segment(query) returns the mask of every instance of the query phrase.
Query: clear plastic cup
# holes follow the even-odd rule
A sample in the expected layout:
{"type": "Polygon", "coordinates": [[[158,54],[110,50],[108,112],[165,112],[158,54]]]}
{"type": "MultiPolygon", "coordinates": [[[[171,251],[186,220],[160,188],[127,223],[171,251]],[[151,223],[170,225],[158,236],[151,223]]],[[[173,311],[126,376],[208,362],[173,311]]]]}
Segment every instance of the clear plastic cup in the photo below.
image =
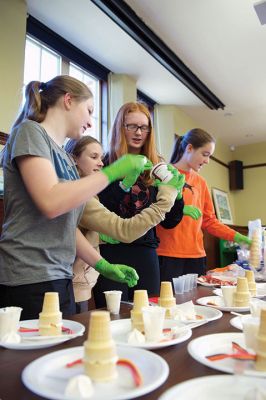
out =
{"type": "Polygon", "coordinates": [[[197,284],[198,274],[194,274],[196,273],[192,274],[193,276],[193,288],[197,288],[197,284]]]}
{"type": "Polygon", "coordinates": [[[173,278],[173,282],[175,294],[182,294],[184,292],[184,288],[185,280],[183,276],[179,276],[181,277],[173,278]]]}
{"type": "Polygon", "coordinates": [[[260,317],[261,311],[262,309],[266,309],[266,302],[260,299],[255,298],[251,298],[250,303],[250,310],[252,317],[260,317]]]}
{"type": "Polygon", "coordinates": [[[22,309],[23,308],[12,306],[11,307],[7,307],[3,308],[0,309],[0,340],[2,340],[6,335],[14,333],[17,333],[19,326],[19,322],[22,309]]]}
{"type": "Polygon", "coordinates": [[[229,286],[221,286],[222,293],[223,295],[224,305],[227,307],[233,307],[234,303],[234,293],[236,292],[236,288],[237,287],[228,285],[229,286]]]}
{"type": "Polygon", "coordinates": [[[193,288],[194,280],[194,274],[191,273],[186,275],[189,276],[190,281],[189,284],[189,290],[190,292],[193,288]]]}
{"type": "Polygon", "coordinates": [[[166,309],[163,307],[156,306],[156,307],[149,306],[147,307],[143,307],[142,310],[143,319],[144,323],[145,337],[148,342],[157,342],[162,338],[163,334],[163,328],[165,316],[166,309]]]}
{"type": "Polygon", "coordinates": [[[184,292],[189,292],[190,290],[190,282],[191,280],[189,275],[187,274],[188,275],[183,275],[185,281],[184,286],[184,292]]]}
{"type": "Polygon", "coordinates": [[[113,314],[119,314],[120,308],[121,299],[122,291],[118,291],[115,290],[111,291],[106,291],[104,292],[108,311],[113,314]]]}
{"type": "Polygon", "coordinates": [[[243,330],[245,341],[246,347],[255,351],[257,350],[257,336],[259,329],[260,323],[260,319],[258,318],[251,317],[247,318],[242,318],[242,322],[243,330]]]}

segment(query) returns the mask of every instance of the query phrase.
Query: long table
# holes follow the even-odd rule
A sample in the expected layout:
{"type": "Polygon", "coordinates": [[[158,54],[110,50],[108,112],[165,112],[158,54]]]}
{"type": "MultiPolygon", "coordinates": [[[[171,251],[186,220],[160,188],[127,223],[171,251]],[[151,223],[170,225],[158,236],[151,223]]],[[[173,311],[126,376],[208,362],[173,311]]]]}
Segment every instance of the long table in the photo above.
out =
{"type": "MultiPolygon", "coordinates": [[[[230,325],[229,321],[233,316],[229,313],[224,313],[222,318],[208,323],[193,329],[191,338],[186,342],[153,351],[164,358],[168,364],[170,369],[169,377],[162,386],[150,393],[141,397],[141,399],[148,400],[157,400],[160,395],[173,385],[196,377],[200,377],[208,375],[221,374],[221,372],[207,367],[197,362],[188,354],[187,347],[189,340],[205,335],[223,332],[240,332],[230,325]]],[[[67,318],[82,323],[86,328],[85,335],[52,347],[38,350],[12,350],[0,348],[0,400],[35,400],[44,398],[31,393],[23,384],[21,378],[22,370],[32,361],[44,355],[58,350],[65,349],[76,346],[81,346],[86,338],[90,312],[87,312],[67,318]]],[[[196,298],[212,295],[212,288],[200,286],[190,292],[176,296],[177,303],[182,303],[186,301],[193,300],[196,305],[196,298]]],[[[113,319],[122,318],[128,318],[131,307],[130,305],[122,304],[119,316],[112,317],[113,319]]]]}

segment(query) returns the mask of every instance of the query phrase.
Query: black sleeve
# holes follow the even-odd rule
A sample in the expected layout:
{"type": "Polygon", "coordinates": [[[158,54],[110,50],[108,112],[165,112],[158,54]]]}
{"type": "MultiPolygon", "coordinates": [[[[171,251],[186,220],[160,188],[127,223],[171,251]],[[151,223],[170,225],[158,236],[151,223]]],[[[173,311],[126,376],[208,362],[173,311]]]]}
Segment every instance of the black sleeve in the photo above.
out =
{"type": "Polygon", "coordinates": [[[170,229],[173,228],[180,223],[183,217],[183,214],[184,202],[182,197],[180,200],[176,200],[173,206],[169,212],[167,214],[166,212],[165,220],[160,223],[161,226],[166,229],[170,229]]]}
{"type": "Polygon", "coordinates": [[[105,188],[102,192],[100,192],[98,196],[101,203],[109,210],[114,212],[118,215],[120,215],[120,204],[123,203],[125,196],[127,193],[120,188],[119,183],[117,180],[105,188]]]}

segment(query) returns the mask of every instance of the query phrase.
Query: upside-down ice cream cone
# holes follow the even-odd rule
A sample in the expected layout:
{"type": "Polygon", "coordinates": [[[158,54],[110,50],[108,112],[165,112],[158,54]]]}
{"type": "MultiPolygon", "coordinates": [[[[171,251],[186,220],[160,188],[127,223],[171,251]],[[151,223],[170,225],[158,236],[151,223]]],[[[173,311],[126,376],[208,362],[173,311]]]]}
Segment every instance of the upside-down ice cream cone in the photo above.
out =
{"type": "Polygon", "coordinates": [[[247,278],[249,291],[251,295],[252,296],[256,296],[257,292],[257,288],[254,276],[254,272],[251,270],[246,270],[245,273],[245,277],[247,278]]]}
{"type": "Polygon", "coordinates": [[[131,311],[131,317],[132,329],[137,329],[141,332],[144,332],[144,325],[142,313],[142,308],[144,307],[148,307],[149,305],[147,290],[135,290],[134,293],[133,304],[133,308],[131,311]]]}
{"type": "Polygon", "coordinates": [[[256,370],[265,371],[266,369],[266,309],[262,309],[261,311],[260,318],[260,324],[258,333],[257,338],[257,347],[256,351],[257,355],[255,365],[256,370]]]}
{"type": "Polygon", "coordinates": [[[234,302],[234,306],[237,307],[245,307],[249,306],[250,302],[250,293],[249,291],[247,278],[243,277],[238,277],[237,280],[237,284],[236,291],[233,296],[234,302]]]}
{"type": "Polygon", "coordinates": [[[62,334],[62,313],[60,312],[59,301],[59,296],[57,292],[46,292],[44,298],[43,304],[42,311],[39,315],[39,334],[43,336],[56,336],[62,334]]]}
{"type": "Polygon", "coordinates": [[[111,381],[117,377],[116,363],[118,358],[116,351],[116,347],[111,335],[110,322],[110,313],[107,311],[94,311],[91,313],[88,338],[84,343],[84,364],[85,374],[89,376],[92,380],[100,382],[111,381]]]}
{"type": "Polygon", "coordinates": [[[174,296],[173,295],[172,283],[167,281],[163,281],[162,283],[161,281],[160,292],[160,296],[158,300],[158,305],[162,307],[166,308],[166,313],[165,317],[167,318],[171,318],[171,308],[175,306],[176,304],[176,300],[174,296]]]}

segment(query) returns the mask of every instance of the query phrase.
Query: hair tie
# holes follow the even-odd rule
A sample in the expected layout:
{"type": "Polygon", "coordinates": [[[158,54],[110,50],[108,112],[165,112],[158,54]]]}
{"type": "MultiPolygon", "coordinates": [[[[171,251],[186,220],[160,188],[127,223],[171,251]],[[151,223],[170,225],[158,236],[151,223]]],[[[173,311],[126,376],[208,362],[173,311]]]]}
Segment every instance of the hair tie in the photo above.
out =
{"type": "Polygon", "coordinates": [[[43,90],[42,91],[46,89],[47,88],[47,84],[43,82],[41,82],[39,86],[39,90],[43,90]]]}

